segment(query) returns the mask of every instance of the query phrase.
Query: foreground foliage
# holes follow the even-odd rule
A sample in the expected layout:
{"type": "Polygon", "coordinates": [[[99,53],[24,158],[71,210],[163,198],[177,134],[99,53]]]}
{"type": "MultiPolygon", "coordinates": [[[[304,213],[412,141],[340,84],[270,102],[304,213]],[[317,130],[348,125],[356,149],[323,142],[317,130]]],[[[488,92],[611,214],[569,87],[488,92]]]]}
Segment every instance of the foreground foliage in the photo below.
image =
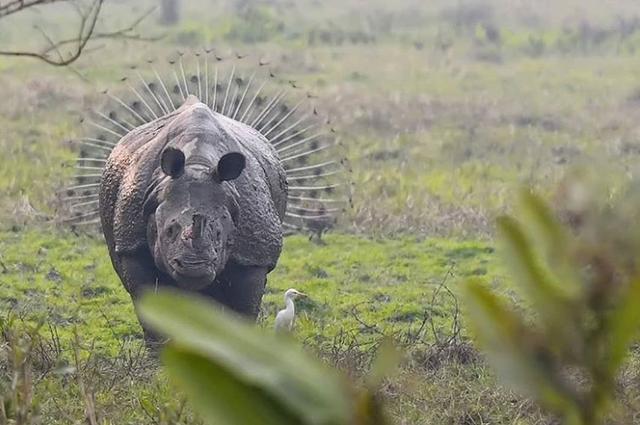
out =
{"type": "Polygon", "coordinates": [[[338,425],[342,424],[381,425],[387,422],[384,418],[376,392],[384,374],[394,363],[391,345],[384,345],[375,369],[363,390],[351,385],[334,371],[303,352],[299,344],[285,336],[266,333],[220,309],[220,307],[193,296],[167,292],[159,294],[148,294],[140,306],[143,318],[159,331],[170,337],[169,345],[163,351],[163,359],[171,376],[185,391],[195,408],[209,423],[234,425],[253,424],[277,425],[296,424],[338,425]]]}
{"type": "Polygon", "coordinates": [[[613,201],[597,202],[604,197],[591,198],[582,183],[574,183],[568,190],[567,208],[563,211],[572,225],[572,229],[561,225],[547,205],[534,195],[524,193],[520,218],[502,217],[498,223],[506,264],[525,298],[530,314],[477,282],[472,282],[465,287],[470,319],[469,323],[492,363],[506,382],[534,397],[548,409],[558,414],[566,425],[593,425],[602,423],[609,413],[617,393],[616,383],[631,342],[637,335],[640,324],[640,271],[637,260],[640,237],[635,224],[637,194],[628,191],[613,201]],[[572,199],[572,194],[581,194],[572,199]]]}

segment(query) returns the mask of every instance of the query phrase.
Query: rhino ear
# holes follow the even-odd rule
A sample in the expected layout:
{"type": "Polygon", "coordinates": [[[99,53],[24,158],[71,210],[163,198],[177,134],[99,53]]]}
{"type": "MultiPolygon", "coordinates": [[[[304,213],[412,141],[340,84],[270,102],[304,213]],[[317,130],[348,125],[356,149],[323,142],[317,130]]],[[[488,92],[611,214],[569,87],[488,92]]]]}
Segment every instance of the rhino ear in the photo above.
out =
{"type": "Polygon", "coordinates": [[[238,178],[244,169],[246,164],[246,158],[242,153],[236,152],[232,152],[221,157],[218,163],[214,176],[217,181],[228,181],[238,178]]]}
{"type": "Polygon", "coordinates": [[[185,158],[184,154],[181,150],[171,147],[167,147],[162,153],[160,163],[162,171],[173,178],[178,178],[183,174],[185,165],[185,158]]]}

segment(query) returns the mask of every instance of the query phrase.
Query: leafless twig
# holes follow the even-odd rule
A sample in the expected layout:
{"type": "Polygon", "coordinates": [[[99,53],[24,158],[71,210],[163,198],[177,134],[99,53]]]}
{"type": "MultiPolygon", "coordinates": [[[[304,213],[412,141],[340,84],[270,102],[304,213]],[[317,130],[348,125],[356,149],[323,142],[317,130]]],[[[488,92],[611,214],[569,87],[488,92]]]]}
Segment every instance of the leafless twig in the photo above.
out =
{"type": "MultiPolygon", "coordinates": [[[[96,31],[97,22],[105,0],[92,0],[90,6],[83,8],[75,2],[70,3],[78,13],[80,18],[77,35],[70,38],[55,41],[40,28],[36,26],[36,30],[40,32],[47,41],[47,47],[38,52],[17,50],[0,50],[0,56],[26,57],[37,59],[54,66],[67,66],[76,61],[86,49],[90,40],[105,39],[122,39],[142,41],[151,41],[156,40],[160,37],[144,37],[135,32],[137,27],[154,11],[155,7],[148,10],[136,18],[127,26],[116,30],[101,32],[96,31]],[[62,47],[72,46],[71,52],[65,56],[61,51],[62,47]]],[[[4,3],[0,0],[0,20],[5,17],[28,9],[47,4],[60,2],[65,0],[12,0],[4,3]]]]}
{"type": "Polygon", "coordinates": [[[9,270],[5,263],[2,261],[2,257],[0,255],[0,268],[2,273],[8,273],[9,270]]]}
{"type": "Polygon", "coordinates": [[[430,314],[430,310],[436,305],[436,301],[439,294],[443,290],[449,294],[455,304],[452,331],[448,342],[449,342],[458,337],[460,332],[459,315],[459,307],[457,298],[448,287],[447,284],[448,279],[453,275],[455,264],[452,264],[447,271],[439,285],[433,292],[430,303],[425,307],[422,320],[416,332],[409,331],[407,334],[407,338],[413,342],[420,338],[427,324],[431,325],[430,326],[435,340],[438,345],[443,345],[440,340],[434,324],[432,315],[430,314]]]}
{"type": "Polygon", "coordinates": [[[5,2],[0,2],[0,18],[2,18],[32,7],[37,6],[59,2],[65,1],[67,0],[12,0],[5,2]]]}

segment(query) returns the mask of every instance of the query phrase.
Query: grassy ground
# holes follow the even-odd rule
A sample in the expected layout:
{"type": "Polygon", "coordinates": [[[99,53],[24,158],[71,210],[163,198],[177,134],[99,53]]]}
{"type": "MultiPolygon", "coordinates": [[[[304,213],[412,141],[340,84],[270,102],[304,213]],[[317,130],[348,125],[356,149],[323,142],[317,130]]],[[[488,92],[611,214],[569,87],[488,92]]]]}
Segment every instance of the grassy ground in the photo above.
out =
{"type": "MultiPolygon", "coordinates": [[[[555,184],[576,164],[607,165],[601,181],[614,189],[636,173],[640,146],[637,130],[640,83],[638,79],[640,37],[636,31],[625,38],[614,30],[633,2],[622,1],[607,9],[598,2],[568,2],[557,8],[513,6],[509,1],[470,2],[457,9],[449,3],[373,2],[365,12],[354,2],[297,2],[295,7],[266,6],[246,11],[236,2],[217,2],[216,13],[201,13],[206,2],[188,2],[181,25],[165,31],[152,20],[142,28],[150,33],[168,31],[159,43],[106,43],[106,47],[90,51],[71,69],[53,69],[34,61],[0,59],[0,298],[4,321],[4,386],[18,370],[10,366],[16,341],[9,330],[44,322],[33,356],[35,398],[44,424],[82,423],[89,409],[106,423],[195,423],[180,399],[174,397],[151,360],[140,351],[140,330],[129,298],[113,273],[102,239],[54,225],[60,205],[56,193],[69,179],[74,151],[68,141],[80,133],[79,118],[98,101],[98,90],[118,84],[123,71],[150,58],[161,62],[176,49],[191,50],[214,44],[224,56],[237,51],[270,58],[275,69],[318,94],[317,103],[330,113],[354,166],[355,206],[321,247],[300,236],[288,238],[282,259],[271,275],[260,324],[268,329],[286,288],[295,287],[312,295],[301,304],[296,336],[311,350],[355,376],[366,370],[371,353],[382,334],[393,334],[404,343],[408,356],[400,373],[385,389],[396,422],[402,424],[551,423],[528,401],[501,388],[468,342],[457,304],[459,282],[476,276],[511,296],[517,290],[504,276],[493,245],[493,217],[510,209],[514,188],[527,183],[550,195],[555,184]],[[489,34],[491,24],[501,32],[497,40],[489,34]]],[[[0,29],[0,43],[38,45],[38,39],[24,37],[24,23],[41,22],[54,34],[62,34],[69,17],[60,9],[50,9],[54,25],[42,16],[21,17],[0,29]]],[[[630,423],[637,392],[637,376],[630,367],[620,382],[624,406],[613,423],[630,423]]],[[[108,7],[104,25],[127,22],[132,4],[123,1],[108,7]]],[[[143,11],[146,2],[135,2],[134,8],[143,11]]]]}
{"type": "MultiPolygon", "coordinates": [[[[393,334],[405,340],[411,354],[410,366],[437,374],[450,359],[470,365],[484,376],[487,372],[477,362],[477,354],[456,337],[451,353],[443,341],[441,347],[435,342],[449,340],[458,324],[456,289],[460,280],[472,276],[480,276],[498,283],[499,277],[493,248],[484,242],[470,241],[457,242],[446,239],[372,239],[356,236],[334,235],[327,238],[326,245],[318,246],[301,237],[287,238],[284,257],[270,278],[261,325],[270,330],[275,312],[283,306],[282,293],[291,286],[311,294],[310,299],[300,303],[297,337],[313,350],[356,376],[367,369],[369,356],[383,334],[393,334]]],[[[2,287],[0,301],[7,316],[19,323],[47,323],[42,330],[45,347],[58,347],[36,363],[48,368],[43,380],[36,383],[35,394],[45,417],[60,420],[66,415],[76,418],[80,411],[67,405],[68,399],[56,399],[67,385],[75,387],[76,383],[67,383],[52,371],[75,364],[73,347],[80,347],[80,368],[88,372],[98,411],[114,423],[134,422],[144,411],[143,393],[158,385],[145,358],[139,353],[141,334],[130,299],[113,273],[101,240],[60,231],[40,230],[4,231],[0,237],[2,287]],[[106,374],[114,368],[130,380],[105,387],[106,374]],[[124,401],[123,396],[130,402],[127,407],[116,412],[115,405],[124,401]]],[[[404,382],[397,397],[398,415],[406,420],[403,413],[415,401],[407,390],[409,384],[404,382]]],[[[408,370],[399,382],[422,379],[408,370]]],[[[431,397],[421,383],[420,397],[431,397]]],[[[421,406],[414,406],[414,418],[420,417],[421,406]]],[[[478,389],[486,384],[477,381],[478,389]]]]}
{"type": "MultiPolygon", "coordinates": [[[[436,289],[446,286],[455,289],[458,280],[473,276],[481,276],[490,282],[498,279],[494,249],[482,242],[470,241],[457,242],[445,239],[418,240],[406,238],[395,240],[375,240],[355,236],[333,235],[327,238],[327,244],[319,246],[302,237],[291,237],[286,240],[285,253],[277,268],[271,275],[263,306],[263,324],[269,328],[277,310],[283,308],[283,292],[292,286],[310,294],[311,298],[300,302],[299,336],[307,340],[319,334],[326,338],[334,338],[341,332],[361,334],[412,330],[409,326],[419,324],[425,315],[433,316],[436,328],[451,328],[454,304],[444,290],[432,305],[425,305],[425,301],[432,298],[436,289]]],[[[102,240],[59,231],[29,230],[2,233],[0,240],[3,286],[0,297],[4,310],[12,310],[21,317],[45,318],[58,328],[62,340],[70,340],[76,330],[87,339],[97,341],[96,349],[103,349],[112,354],[120,339],[141,336],[130,300],[113,271],[102,240]]]]}

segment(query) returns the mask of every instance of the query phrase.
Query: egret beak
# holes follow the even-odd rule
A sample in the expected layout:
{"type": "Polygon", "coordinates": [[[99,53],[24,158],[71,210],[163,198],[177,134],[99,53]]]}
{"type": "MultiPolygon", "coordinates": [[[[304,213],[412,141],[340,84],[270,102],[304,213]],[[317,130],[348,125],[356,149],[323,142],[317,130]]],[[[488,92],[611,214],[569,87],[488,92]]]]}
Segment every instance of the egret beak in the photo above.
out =
{"type": "Polygon", "coordinates": [[[297,297],[305,298],[309,296],[308,295],[304,293],[300,292],[298,292],[297,295],[297,297]]]}

